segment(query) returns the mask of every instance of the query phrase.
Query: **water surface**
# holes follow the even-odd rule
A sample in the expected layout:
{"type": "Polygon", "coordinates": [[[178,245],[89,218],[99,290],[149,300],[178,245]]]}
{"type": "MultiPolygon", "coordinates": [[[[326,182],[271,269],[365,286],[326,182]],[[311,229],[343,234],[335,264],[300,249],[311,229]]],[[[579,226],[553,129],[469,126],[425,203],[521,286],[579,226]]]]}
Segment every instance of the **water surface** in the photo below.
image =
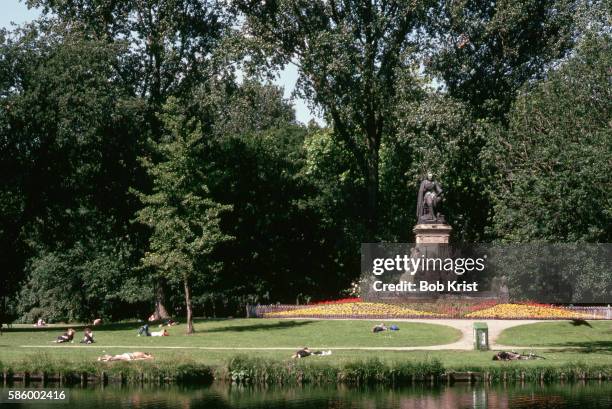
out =
{"type": "MultiPolygon", "coordinates": [[[[117,386],[78,388],[69,388],[70,404],[33,403],[2,405],[11,408],[44,408],[59,409],[63,407],[96,409],[109,408],[174,409],[204,408],[251,409],[279,409],[283,408],[316,409],[328,408],[341,409],[405,409],[506,408],[554,408],[607,409],[612,407],[612,382],[591,381],[584,383],[557,383],[542,385],[533,384],[481,385],[460,384],[432,386],[422,385],[398,388],[373,387],[369,388],[327,387],[280,388],[276,387],[264,388],[230,386],[218,384],[208,387],[151,386],[141,387],[123,387],[117,386]]],[[[0,388],[4,394],[8,388],[0,388]]]]}

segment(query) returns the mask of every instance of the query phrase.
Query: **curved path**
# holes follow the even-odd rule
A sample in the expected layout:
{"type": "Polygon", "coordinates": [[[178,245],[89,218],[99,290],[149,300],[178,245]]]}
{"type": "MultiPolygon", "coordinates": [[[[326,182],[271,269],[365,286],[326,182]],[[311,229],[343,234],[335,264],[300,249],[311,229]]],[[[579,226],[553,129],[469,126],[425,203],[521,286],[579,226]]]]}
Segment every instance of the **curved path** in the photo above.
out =
{"type": "Polygon", "coordinates": [[[498,345],[496,341],[503,330],[516,326],[541,322],[546,322],[541,320],[510,320],[488,319],[477,319],[473,320],[465,319],[403,319],[396,321],[415,322],[445,325],[460,330],[462,334],[461,339],[453,343],[449,344],[409,348],[410,349],[437,350],[473,350],[473,324],[476,322],[483,322],[487,324],[489,331],[489,343],[491,349],[508,348],[512,347],[498,345]]]}

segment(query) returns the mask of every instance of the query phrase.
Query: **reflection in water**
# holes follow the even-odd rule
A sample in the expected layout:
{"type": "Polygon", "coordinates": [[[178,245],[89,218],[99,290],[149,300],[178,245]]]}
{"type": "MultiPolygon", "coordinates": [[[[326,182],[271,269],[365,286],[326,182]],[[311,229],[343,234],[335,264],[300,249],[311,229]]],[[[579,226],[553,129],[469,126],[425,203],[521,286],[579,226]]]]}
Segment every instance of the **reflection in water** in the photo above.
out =
{"type": "MultiPolygon", "coordinates": [[[[187,388],[175,386],[132,388],[113,386],[103,388],[70,389],[70,407],[96,409],[108,408],[177,409],[219,408],[236,409],[279,409],[283,408],[316,409],[322,408],[345,409],[469,409],[491,408],[495,409],[518,408],[534,408],[538,409],[559,408],[600,409],[612,407],[612,382],[592,382],[583,384],[563,384],[537,385],[533,384],[477,385],[431,386],[420,385],[403,388],[350,388],[346,387],[330,388],[313,387],[295,388],[256,388],[240,387],[217,384],[211,387],[191,387],[187,388]]],[[[20,407],[44,408],[48,406],[53,409],[62,407],[55,404],[32,403],[20,407]]]]}

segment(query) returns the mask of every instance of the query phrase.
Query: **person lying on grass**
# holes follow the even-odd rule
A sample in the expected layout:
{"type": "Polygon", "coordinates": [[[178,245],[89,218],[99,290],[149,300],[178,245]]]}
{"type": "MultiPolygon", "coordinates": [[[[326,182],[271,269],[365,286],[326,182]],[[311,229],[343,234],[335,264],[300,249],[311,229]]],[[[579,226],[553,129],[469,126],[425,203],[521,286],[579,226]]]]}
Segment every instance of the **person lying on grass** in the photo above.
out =
{"type": "Polygon", "coordinates": [[[169,336],[169,334],[167,330],[165,328],[163,331],[151,332],[151,336],[155,337],[164,336],[169,336]]]}
{"type": "Polygon", "coordinates": [[[93,333],[91,329],[89,328],[85,328],[84,332],[84,336],[80,343],[87,344],[91,344],[95,342],[93,337],[93,333]]]}
{"type": "Polygon", "coordinates": [[[127,361],[144,360],[153,359],[152,353],[144,352],[133,352],[129,353],[125,353],[116,355],[110,355],[106,354],[97,358],[97,361],[103,362],[116,361],[127,361]]]}
{"type": "Polygon", "coordinates": [[[375,333],[381,332],[387,330],[387,328],[384,323],[380,323],[379,325],[375,325],[372,329],[372,332],[375,333]]]}
{"type": "Polygon", "coordinates": [[[57,337],[55,341],[52,342],[59,343],[72,342],[74,337],[75,331],[74,329],[70,328],[65,332],[65,333],[57,337]]]}
{"type": "Polygon", "coordinates": [[[307,357],[313,355],[324,356],[333,354],[331,350],[325,351],[317,351],[311,352],[308,347],[303,347],[303,348],[295,352],[292,356],[292,358],[300,358],[307,357]]]}
{"type": "Polygon", "coordinates": [[[500,351],[493,356],[493,360],[503,361],[518,360],[524,360],[545,359],[543,357],[530,353],[528,355],[524,355],[514,352],[500,351]]]}

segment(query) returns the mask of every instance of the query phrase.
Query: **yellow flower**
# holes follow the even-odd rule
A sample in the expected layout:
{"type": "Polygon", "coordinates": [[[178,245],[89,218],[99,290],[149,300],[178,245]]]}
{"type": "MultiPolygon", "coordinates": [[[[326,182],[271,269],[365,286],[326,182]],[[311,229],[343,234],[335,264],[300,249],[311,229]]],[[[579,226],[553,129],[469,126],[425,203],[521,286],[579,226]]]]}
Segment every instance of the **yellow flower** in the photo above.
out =
{"type": "Polygon", "coordinates": [[[284,311],[265,313],[263,317],[270,318],[301,317],[311,318],[309,317],[330,317],[345,316],[357,318],[378,317],[408,317],[412,316],[433,317],[441,317],[445,315],[429,312],[419,311],[392,304],[361,302],[356,303],[349,303],[325,305],[318,305],[284,311]]]}
{"type": "Polygon", "coordinates": [[[497,304],[495,306],[467,314],[466,317],[471,318],[556,318],[564,318],[568,319],[581,318],[588,318],[588,316],[570,311],[562,308],[539,306],[520,304],[497,304]]]}

